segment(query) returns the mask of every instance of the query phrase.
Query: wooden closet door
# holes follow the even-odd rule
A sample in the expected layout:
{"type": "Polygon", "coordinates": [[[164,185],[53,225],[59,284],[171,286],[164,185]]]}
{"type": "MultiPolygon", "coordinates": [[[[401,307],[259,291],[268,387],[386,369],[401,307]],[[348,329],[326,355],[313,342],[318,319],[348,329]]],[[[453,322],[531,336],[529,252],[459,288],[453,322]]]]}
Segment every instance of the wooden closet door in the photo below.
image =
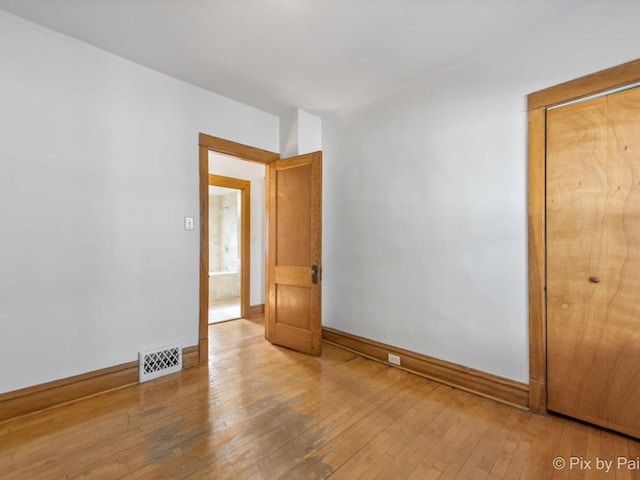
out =
{"type": "Polygon", "coordinates": [[[608,413],[609,427],[636,436],[640,436],[640,88],[608,96],[608,115],[613,123],[608,142],[610,181],[608,211],[608,243],[607,270],[610,280],[607,285],[608,298],[607,311],[606,349],[608,353],[609,392],[608,413]]]}
{"type": "Polygon", "coordinates": [[[547,335],[548,409],[637,436],[640,436],[640,377],[640,160],[640,88],[548,111],[547,119],[547,335]]]}

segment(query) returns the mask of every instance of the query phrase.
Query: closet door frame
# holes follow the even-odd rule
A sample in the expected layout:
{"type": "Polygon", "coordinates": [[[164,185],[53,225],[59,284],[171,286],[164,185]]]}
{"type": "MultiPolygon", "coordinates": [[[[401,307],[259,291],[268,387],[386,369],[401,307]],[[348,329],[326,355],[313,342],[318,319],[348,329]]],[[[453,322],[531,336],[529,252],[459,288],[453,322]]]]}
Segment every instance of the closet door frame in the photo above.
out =
{"type": "Polygon", "coordinates": [[[631,85],[640,82],[640,59],[633,61],[532,93],[527,96],[528,124],[528,266],[529,310],[529,350],[530,368],[529,391],[529,410],[538,413],[547,413],[547,367],[546,344],[546,254],[545,231],[546,189],[545,179],[546,163],[546,113],[548,108],[631,85]]]}

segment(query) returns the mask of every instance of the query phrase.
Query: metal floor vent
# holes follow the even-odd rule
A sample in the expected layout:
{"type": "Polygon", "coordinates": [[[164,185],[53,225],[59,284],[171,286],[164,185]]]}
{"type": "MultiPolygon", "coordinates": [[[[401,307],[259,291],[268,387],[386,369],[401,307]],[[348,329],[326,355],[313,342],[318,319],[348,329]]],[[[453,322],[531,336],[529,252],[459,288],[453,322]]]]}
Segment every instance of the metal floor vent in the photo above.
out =
{"type": "Polygon", "coordinates": [[[139,381],[140,383],[173,373],[178,372],[182,370],[182,350],[180,345],[176,344],[155,349],[139,352],[139,381]]]}

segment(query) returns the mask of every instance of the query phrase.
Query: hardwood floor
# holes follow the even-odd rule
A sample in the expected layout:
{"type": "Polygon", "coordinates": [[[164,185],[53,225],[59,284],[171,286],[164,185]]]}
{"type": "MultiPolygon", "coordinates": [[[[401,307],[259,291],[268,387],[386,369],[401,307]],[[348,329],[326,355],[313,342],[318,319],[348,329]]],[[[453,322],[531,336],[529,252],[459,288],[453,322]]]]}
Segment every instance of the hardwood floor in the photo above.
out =
{"type": "Polygon", "coordinates": [[[200,479],[445,479],[495,479],[640,478],[640,466],[617,468],[617,457],[638,461],[640,444],[629,438],[555,416],[539,416],[447,387],[357,356],[325,343],[322,358],[312,358],[266,343],[262,324],[240,320],[210,326],[210,370],[200,367],[134,387],[125,388],[0,425],[0,479],[200,479]],[[591,460],[591,470],[568,467],[571,456],[591,460]],[[614,461],[609,473],[596,469],[596,459],[614,461]],[[565,469],[555,471],[551,463],[558,456],[568,461],[565,469]]]}
{"type": "Polygon", "coordinates": [[[208,325],[225,321],[237,319],[241,318],[241,299],[238,297],[234,298],[221,300],[209,303],[208,316],[208,325]]]}

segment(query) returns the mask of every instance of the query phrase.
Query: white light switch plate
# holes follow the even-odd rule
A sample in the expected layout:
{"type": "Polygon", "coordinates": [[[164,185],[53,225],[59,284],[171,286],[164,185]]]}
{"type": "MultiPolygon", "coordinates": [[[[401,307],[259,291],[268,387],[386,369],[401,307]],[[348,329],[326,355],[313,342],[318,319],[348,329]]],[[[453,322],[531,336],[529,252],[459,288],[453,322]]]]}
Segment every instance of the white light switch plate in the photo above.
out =
{"type": "Polygon", "coordinates": [[[194,218],[192,217],[184,217],[184,226],[185,230],[194,230],[194,218]]]}

